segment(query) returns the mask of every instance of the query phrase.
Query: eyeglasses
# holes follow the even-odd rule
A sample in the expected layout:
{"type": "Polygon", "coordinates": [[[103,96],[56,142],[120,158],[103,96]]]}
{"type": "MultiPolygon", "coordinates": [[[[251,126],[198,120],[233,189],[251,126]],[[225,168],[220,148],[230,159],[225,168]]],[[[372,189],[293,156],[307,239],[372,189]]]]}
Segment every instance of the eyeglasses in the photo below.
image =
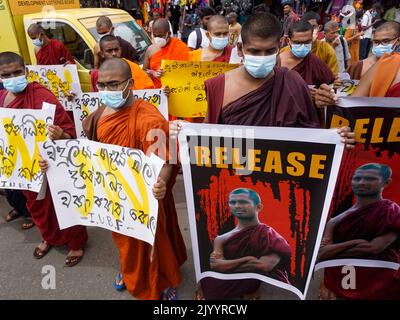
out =
{"type": "Polygon", "coordinates": [[[396,36],[395,38],[388,40],[386,39],[381,41],[377,40],[374,40],[372,41],[374,45],[381,45],[385,46],[391,44],[392,41],[398,38],[396,36]]]}
{"type": "Polygon", "coordinates": [[[120,82],[118,81],[112,81],[104,83],[102,82],[97,82],[96,86],[99,91],[102,91],[106,89],[107,88],[111,91],[116,91],[119,89],[120,85],[126,82],[127,81],[132,79],[133,78],[129,78],[125,80],[120,82]]]}

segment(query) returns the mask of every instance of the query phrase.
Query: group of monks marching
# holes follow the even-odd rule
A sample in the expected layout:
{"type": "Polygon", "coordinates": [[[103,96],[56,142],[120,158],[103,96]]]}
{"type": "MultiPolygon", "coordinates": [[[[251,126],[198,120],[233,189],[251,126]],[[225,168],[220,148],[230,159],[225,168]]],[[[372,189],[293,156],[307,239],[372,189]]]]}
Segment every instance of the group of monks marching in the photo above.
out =
{"type": "MultiPolygon", "coordinates": [[[[205,81],[208,106],[206,117],[186,120],[216,124],[317,128],[323,127],[322,107],[333,104],[337,101],[333,88],[340,86],[337,64],[331,54],[332,50],[327,43],[317,40],[314,36],[319,20],[312,12],[304,15],[301,21],[292,24],[288,34],[288,47],[280,48],[282,28],[278,19],[269,13],[262,12],[251,15],[243,26],[240,39],[235,49],[243,62],[237,68],[219,76],[205,81]]],[[[208,47],[192,51],[179,39],[172,37],[168,21],[164,19],[155,20],[152,27],[153,44],[146,50],[142,69],[138,64],[138,58],[130,43],[113,35],[113,25],[109,17],[99,17],[96,26],[97,32],[102,36],[95,48],[95,68],[91,73],[93,91],[99,91],[103,104],[83,122],[83,127],[89,139],[104,143],[139,149],[146,153],[153,142],[146,139],[147,133],[153,129],[160,129],[175,139],[180,129],[180,120],[166,121],[159,111],[144,100],[134,98],[131,89],[162,88],[161,60],[181,60],[230,62],[232,47],[228,45],[229,24],[224,16],[215,15],[207,19],[208,47]]],[[[181,279],[180,268],[187,258],[185,245],[179,227],[172,191],[179,168],[179,164],[168,163],[168,151],[165,164],[153,189],[154,196],[159,202],[158,223],[153,247],[145,242],[113,232],[113,239],[119,251],[120,270],[114,282],[115,290],[127,289],[137,299],[175,299],[181,279]]],[[[0,107],[15,108],[41,109],[43,101],[56,105],[54,125],[49,126],[49,138],[53,140],[76,138],[73,120],[52,93],[37,83],[27,83],[24,59],[15,53],[3,52],[0,56],[0,78],[4,87],[0,92],[0,107]]],[[[72,267],[81,261],[88,238],[86,228],[79,225],[60,231],[49,189],[43,200],[36,200],[37,194],[24,190],[21,195],[32,218],[44,240],[34,249],[34,256],[40,260],[53,246],[67,245],[69,249],[65,264],[72,267]]],[[[369,71],[362,67],[361,80],[353,96],[390,97],[400,97],[400,53],[385,54],[372,65],[368,60],[369,71]]],[[[74,59],[61,42],[48,38],[40,25],[34,23],[27,32],[34,43],[38,65],[74,63],[74,59]]],[[[225,287],[220,282],[218,290],[205,281],[200,284],[204,290],[197,290],[196,298],[232,298],[228,293],[249,294],[239,281],[230,281],[225,287]],[[215,291],[223,292],[221,296],[215,297],[215,291]]],[[[384,292],[391,292],[393,298],[400,299],[400,279],[394,279],[379,285],[379,292],[364,290],[348,298],[358,298],[385,297],[384,292]]],[[[393,23],[386,23],[374,32],[376,37],[391,34],[399,46],[400,27],[393,23]]],[[[354,133],[346,126],[337,130],[349,150],[354,146],[354,133]]],[[[338,282],[330,281],[329,286],[330,296],[346,297],[338,282]]],[[[49,165],[41,159],[40,166],[45,173],[49,165]]],[[[168,88],[163,89],[168,94],[168,88]]]]}

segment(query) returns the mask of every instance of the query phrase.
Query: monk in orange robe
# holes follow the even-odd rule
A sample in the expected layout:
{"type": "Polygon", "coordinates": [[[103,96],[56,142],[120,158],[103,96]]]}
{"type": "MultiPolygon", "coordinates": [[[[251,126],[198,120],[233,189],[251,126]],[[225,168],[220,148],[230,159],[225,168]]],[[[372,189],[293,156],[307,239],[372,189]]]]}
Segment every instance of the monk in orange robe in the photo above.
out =
{"type": "MultiPolygon", "coordinates": [[[[153,247],[147,243],[118,233],[113,233],[113,239],[119,251],[121,269],[113,286],[119,291],[125,286],[132,295],[140,299],[176,299],[176,288],[181,280],[179,268],[187,259],[185,246],[179,229],[172,191],[177,172],[177,167],[166,163],[161,171],[157,181],[153,187],[153,194],[159,202],[158,220],[154,243],[153,247]]],[[[148,132],[153,129],[162,130],[167,136],[165,141],[168,141],[169,128],[168,123],[156,108],[142,99],[135,99],[130,88],[131,84],[135,79],[130,79],[131,71],[128,64],[124,60],[114,58],[106,60],[99,68],[99,81],[103,84],[120,83],[118,90],[124,91],[120,103],[109,103],[100,107],[83,122],[83,126],[89,138],[104,143],[113,144],[130,148],[137,148],[147,153],[153,142],[146,139],[148,132]]],[[[158,151],[158,155],[168,161],[168,146],[165,146],[165,152],[158,151]]],[[[107,91],[100,91],[101,98],[107,102],[107,91]]]]}
{"type": "MultiPolygon", "coordinates": [[[[115,36],[111,35],[107,35],[101,38],[99,45],[100,49],[100,55],[104,61],[111,58],[121,58],[122,54],[122,49],[118,40],[115,36]]],[[[132,90],[151,89],[155,87],[153,82],[146,72],[141,69],[139,65],[135,63],[124,58],[124,60],[129,64],[131,71],[131,76],[134,80],[131,88],[132,90]]],[[[90,74],[91,78],[93,92],[98,92],[97,84],[98,76],[98,70],[92,70],[90,74]]]]}
{"type": "Polygon", "coordinates": [[[169,26],[168,20],[164,19],[159,19],[154,22],[153,26],[154,44],[148,47],[145,54],[143,65],[143,69],[147,71],[151,75],[156,88],[161,88],[162,85],[160,79],[162,75],[161,64],[162,60],[182,60],[187,61],[189,58],[189,49],[185,43],[178,39],[172,37],[169,26]]]}
{"type": "MultiPolygon", "coordinates": [[[[384,54],[375,65],[371,67],[365,75],[360,81],[356,89],[351,96],[354,97],[400,97],[400,53],[396,52],[389,54],[384,54]]],[[[335,105],[337,101],[337,98],[328,85],[324,84],[316,91],[316,105],[322,107],[329,105],[335,105]]]]}
{"type": "Polygon", "coordinates": [[[32,41],[35,46],[35,53],[38,65],[48,65],[71,64],[75,64],[74,58],[69,51],[64,45],[63,43],[55,39],[49,39],[46,34],[42,26],[39,24],[33,23],[28,29],[28,34],[32,41]]]}

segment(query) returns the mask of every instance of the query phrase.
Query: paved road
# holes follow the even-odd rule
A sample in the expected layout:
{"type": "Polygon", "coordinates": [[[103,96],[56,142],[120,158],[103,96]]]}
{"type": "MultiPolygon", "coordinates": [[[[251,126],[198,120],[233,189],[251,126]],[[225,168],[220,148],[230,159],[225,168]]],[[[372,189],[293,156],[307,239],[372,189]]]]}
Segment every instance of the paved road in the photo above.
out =
{"type": "MultiPolygon", "coordinates": [[[[36,260],[32,255],[34,248],[42,240],[36,227],[26,231],[20,230],[21,220],[15,220],[9,223],[5,223],[3,217],[9,211],[9,207],[4,197],[0,196],[0,244],[0,299],[18,300],[23,299],[38,299],[42,300],[55,299],[111,299],[116,300],[134,299],[128,292],[116,292],[112,287],[112,282],[119,269],[118,255],[109,231],[98,228],[89,228],[89,241],[84,259],[76,266],[72,268],[64,267],[64,260],[67,253],[67,248],[53,248],[42,260],[36,260]],[[43,290],[42,285],[42,267],[46,265],[53,265],[56,271],[56,290],[43,290]]],[[[179,299],[191,299],[196,286],[185,197],[182,177],[180,176],[174,190],[181,229],[188,251],[188,260],[181,268],[183,279],[179,292],[179,299]]],[[[263,283],[261,290],[261,298],[273,300],[292,299],[298,299],[295,294],[263,283]]],[[[317,272],[311,283],[307,299],[316,299],[321,276],[321,272],[317,272]]]]}

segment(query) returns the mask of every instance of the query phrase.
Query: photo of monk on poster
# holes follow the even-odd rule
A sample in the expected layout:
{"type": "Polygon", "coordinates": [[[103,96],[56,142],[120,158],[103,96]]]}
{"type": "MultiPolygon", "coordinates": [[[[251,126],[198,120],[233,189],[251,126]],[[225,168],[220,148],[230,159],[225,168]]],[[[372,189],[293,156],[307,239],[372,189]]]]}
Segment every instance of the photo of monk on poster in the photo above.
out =
{"type": "Polygon", "coordinates": [[[318,261],[338,259],[357,259],[378,260],[398,263],[400,260],[400,206],[396,203],[388,199],[383,198],[383,191],[392,181],[392,170],[388,165],[375,163],[367,163],[357,168],[352,177],[352,190],[355,196],[355,204],[347,210],[337,215],[328,221],[325,230],[318,256],[318,261]]]}
{"type": "MultiPolygon", "coordinates": [[[[237,224],[235,228],[223,234],[219,235],[214,239],[213,246],[213,250],[210,256],[210,266],[212,271],[226,273],[255,272],[289,284],[290,267],[291,259],[291,249],[287,241],[276,231],[272,227],[260,222],[258,216],[259,212],[269,209],[261,203],[261,199],[258,193],[251,189],[245,188],[239,188],[230,192],[229,197],[229,207],[233,216],[237,218],[237,224]]],[[[243,286],[246,281],[253,283],[253,279],[244,279],[240,281],[243,286]]]]}

